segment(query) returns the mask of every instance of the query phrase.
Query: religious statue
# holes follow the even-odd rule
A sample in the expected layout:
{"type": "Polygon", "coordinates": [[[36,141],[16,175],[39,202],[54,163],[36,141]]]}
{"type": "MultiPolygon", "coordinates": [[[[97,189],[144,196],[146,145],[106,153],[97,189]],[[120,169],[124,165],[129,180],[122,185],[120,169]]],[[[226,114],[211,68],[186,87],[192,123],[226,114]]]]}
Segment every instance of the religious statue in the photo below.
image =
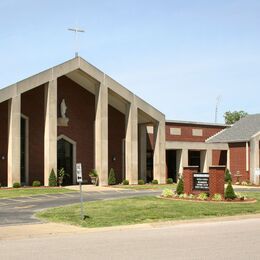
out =
{"type": "Polygon", "coordinates": [[[66,118],[66,113],[67,107],[65,102],[65,98],[64,100],[63,98],[60,106],[61,117],[64,118],[66,118]]]}
{"type": "Polygon", "coordinates": [[[62,101],[60,105],[60,113],[61,117],[58,118],[58,126],[62,126],[64,127],[68,126],[69,118],[68,119],[66,115],[67,107],[65,101],[65,99],[62,99],[62,101]]]}

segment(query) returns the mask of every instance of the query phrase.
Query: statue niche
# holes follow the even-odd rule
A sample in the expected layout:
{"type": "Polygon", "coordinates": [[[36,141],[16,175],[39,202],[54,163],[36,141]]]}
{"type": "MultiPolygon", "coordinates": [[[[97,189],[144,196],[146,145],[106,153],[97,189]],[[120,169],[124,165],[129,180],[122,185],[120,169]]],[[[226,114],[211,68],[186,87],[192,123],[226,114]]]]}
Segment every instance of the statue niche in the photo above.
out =
{"type": "Polygon", "coordinates": [[[67,105],[66,107],[65,99],[62,99],[62,101],[60,105],[60,113],[61,117],[58,117],[58,126],[68,126],[69,118],[66,117],[67,105]]]}

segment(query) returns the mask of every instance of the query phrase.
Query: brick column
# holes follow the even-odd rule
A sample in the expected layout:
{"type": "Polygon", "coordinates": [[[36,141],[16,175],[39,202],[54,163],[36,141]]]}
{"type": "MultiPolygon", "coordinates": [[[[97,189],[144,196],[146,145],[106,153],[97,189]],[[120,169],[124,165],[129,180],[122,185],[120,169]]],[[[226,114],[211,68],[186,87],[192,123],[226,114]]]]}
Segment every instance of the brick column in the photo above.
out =
{"type": "Polygon", "coordinates": [[[193,173],[197,173],[198,171],[199,166],[190,166],[186,167],[183,167],[183,173],[184,189],[184,193],[188,194],[192,194],[193,192],[193,173]]]}
{"type": "Polygon", "coordinates": [[[224,197],[224,193],[225,177],[225,171],[226,167],[224,166],[210,166],[209,169],[209,188],[210,196],[212,196],[217,193],[220,194],[224,197]]]}

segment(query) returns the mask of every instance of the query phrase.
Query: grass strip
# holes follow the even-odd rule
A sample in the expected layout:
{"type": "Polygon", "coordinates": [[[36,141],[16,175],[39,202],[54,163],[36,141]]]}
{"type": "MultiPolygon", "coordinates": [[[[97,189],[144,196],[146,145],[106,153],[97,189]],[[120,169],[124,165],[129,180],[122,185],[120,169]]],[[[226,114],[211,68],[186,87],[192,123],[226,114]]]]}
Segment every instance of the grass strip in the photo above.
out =
{"type": "Polygon", "coordinates": [[[124,225],[155,222],[160,221],[185,220],[190,219],[195,219],[212,217],[229,216],[239,215],[260,213],[260,192],[256,192],[251,195],[258,200],[256,203],[243,204],[237,203],[206,203],[204,202],[198,203],[183,201],[164,200],[159,198],[147,196],[123,199],[102,201],[88,202],[84,203],[84,213],[90,217],[81,222],[80,218],[80,204],[50,209],[37,213],[37,217],[51,222],[66,223],[79,226],[92,228],[97,227],[103,227],[124,225]]]}

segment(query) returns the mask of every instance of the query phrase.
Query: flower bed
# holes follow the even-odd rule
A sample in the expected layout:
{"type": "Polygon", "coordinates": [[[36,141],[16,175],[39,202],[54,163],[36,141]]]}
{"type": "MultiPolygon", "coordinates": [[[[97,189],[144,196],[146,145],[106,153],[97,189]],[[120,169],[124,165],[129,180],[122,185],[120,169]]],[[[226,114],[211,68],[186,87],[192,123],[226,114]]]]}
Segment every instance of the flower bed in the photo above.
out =
{"type": "Polygon", "coordinates": [[[235,198],[231,199],[224,198],[221,194],[214,194],[213,196],[209,196],[207,193],[203,192],[197,195],[189,194],[179,194],[179,195],[175,193],[171,190],[169,189],[165,189],[162,193],[160,197],[160,198],[164,199],[175,200],[185,201],[200,202],[210,202],[235,203],[255,203],[257,200],[253,198],[246,198],[248,197],[244,194],[238,193],[235,194],[235,198]]]}

